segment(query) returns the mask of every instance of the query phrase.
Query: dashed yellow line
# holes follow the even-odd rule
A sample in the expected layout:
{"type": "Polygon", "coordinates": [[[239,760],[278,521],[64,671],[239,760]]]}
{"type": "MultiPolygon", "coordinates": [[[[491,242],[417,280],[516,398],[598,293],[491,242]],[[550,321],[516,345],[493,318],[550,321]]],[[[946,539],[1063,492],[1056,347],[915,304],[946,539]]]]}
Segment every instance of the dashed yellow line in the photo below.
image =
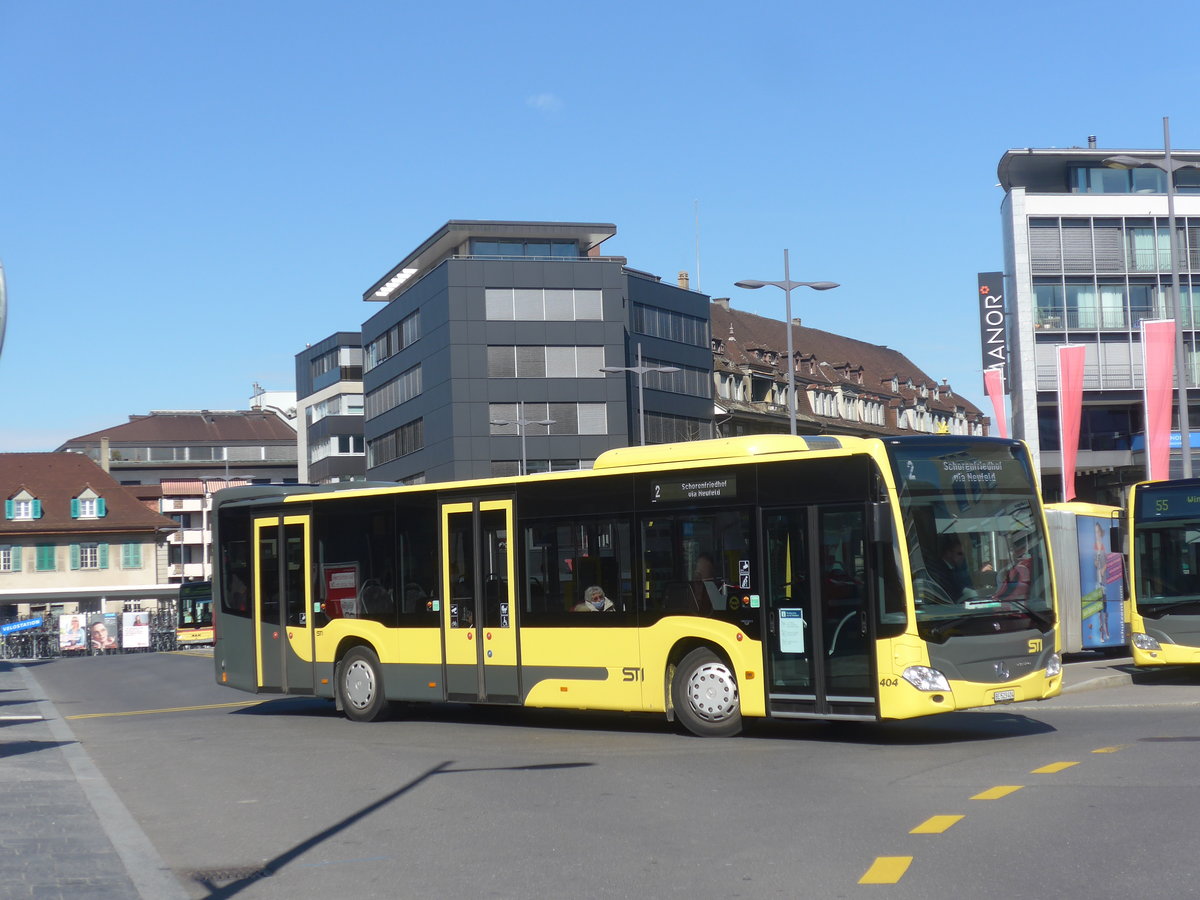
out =
{"type": "Polygon", "coordinates": [[[867,871],[859,880],[858,884],[896,884],[905,873],[914,858],[910,856],[903,857],[878,857],[867,871]]]}
{"type": "Polygon", "coordinates": [[[71,720],[108,717],[118,717],[182,712],[251,706],[264,702],[264,700],[252,700],[205,705],[118,712],[81,714],[65,716],[64,719],[71,720]]]}
{"type": "Polygon", "coordinates": [[[1003,785],[993,787],[971,797],[972,800],[990,800],[999,799],[1009,795],[1023,788],[1023,785],[1003,785]]]}
{"type": "Polygon", "coordinates": [[[1103,747],[1090,751],[1094,754],[1114,753],[1126,748],[1128,745],[1117,745],[1109,747],[1103,747]]]}
{"type": "Polygon", "coordinates": [[[1064,761],[1050,764],[1031,771],[1031,774],[1054,774],[1079,764],[1077,761],[1064,761]]]}
{"type": "Polygon", "coordinates": [[[959,821],[965,817],[962,815],[935,815],[911,830],[909,834],[938,834],[943,833],[959,821]]]}

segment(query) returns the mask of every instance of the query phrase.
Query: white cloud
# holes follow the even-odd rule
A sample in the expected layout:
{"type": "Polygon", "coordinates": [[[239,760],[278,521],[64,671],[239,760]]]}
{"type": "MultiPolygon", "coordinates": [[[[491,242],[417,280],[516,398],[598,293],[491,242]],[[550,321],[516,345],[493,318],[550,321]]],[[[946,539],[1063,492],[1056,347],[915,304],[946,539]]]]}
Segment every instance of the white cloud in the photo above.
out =
{"type": "Polygon", "coordinates": [[[563,108],[563,101],[557,95],[550,93],[543,93],[530,96],[526,100],[526,104],[532,108],[547,113],[552,113],[557,112],[563,108]]]}

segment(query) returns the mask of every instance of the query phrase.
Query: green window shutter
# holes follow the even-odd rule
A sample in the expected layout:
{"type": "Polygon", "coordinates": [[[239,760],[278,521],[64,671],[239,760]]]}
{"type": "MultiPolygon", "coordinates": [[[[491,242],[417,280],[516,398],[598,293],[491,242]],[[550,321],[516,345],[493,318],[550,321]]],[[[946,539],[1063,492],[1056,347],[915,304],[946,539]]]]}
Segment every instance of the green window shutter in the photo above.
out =
{"type": "Polygon", "coordinates": [[[14,516],[14,500],[9,499],[5,501],[5,518],[11,520],[14,516]]]}
{"type": "Polygon", "coordinates": [[[38,545],[36,548],[36,571],[52,571],[56,570],[55,545],[38,545]]]}
{"type": "Polygon", "coordinates": [[[70,502],[70,514],[73,519],[77,519],[79,516],[79,502],[78,498],[72,498],[70,502]]]}
{"type": "Polygon", "coordinates": [[[78,544],[70,544],[70,570],[78,570],[80,567],[80,548],[78,544]]]}
{"type": "Polygon", "coordinates": [[[127,569],[142,568],[141,554],[142,546],[138,543],[128,543],[123,546],[123,554],[122,567],[127,569]]]}
{"type": "Polygon", "coordinates": [[[97,516],[102,518],[106,516],[106,504],[104,498],[97,498],[95,506],[97,516]]]}
{"type": "Polygon", "coordinates": [[[21,571],[21,546],[13,546],[11,549],[12,572],[21,571]]]}
{"type": "Polygon", "coordinates": [[[98,564],[100,569],[107,569],[109,564],[109,545],[106,543],[100,543],[98,546],[98,564]]]}
{"type": "Polygon", "coordinates": [[[38,519],[42,517],[42,502],[36,499],[32,501],[32,515],[34,519],[38,519]]]}

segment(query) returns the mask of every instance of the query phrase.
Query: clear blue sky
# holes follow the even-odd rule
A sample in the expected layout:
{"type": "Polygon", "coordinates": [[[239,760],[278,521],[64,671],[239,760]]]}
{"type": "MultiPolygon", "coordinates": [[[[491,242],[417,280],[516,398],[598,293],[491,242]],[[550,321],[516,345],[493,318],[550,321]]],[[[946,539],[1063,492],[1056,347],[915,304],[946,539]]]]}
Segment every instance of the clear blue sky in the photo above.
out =
{"type": "Polygon", "coordinates": [[[194,0],[0,0],[0,258],[8,275],[10,317],[0,368],[0,451],[50,450],[74,436],[163,408],[245,408],[253,385],[293,390],[295,353],[337,330],[354,330],[379,307],[360,300],[367,288],[447,219],[611,221],[619,230],[604,248],[668,280],[687,269],[703,291],[755,312],[783,318],[782,292],[736,290],[736,279],[782,279],[782,249],[790,248],[793,279],[841,281],[836,291],[794,293],[794,311],[808,325],[893,347],[982,407],[975,273],[1002,268],[996,164],[1008,148],[1085,145],[1089,133],[1110,148],[1161,147],[1161,116],[1170,114],[1175,148],[1200,148],[1194,65],[1185,38],[1194,7],[1177,2],[1143,10],[1112,2],[886,3],[759,2],[460,3],[194,0]]]}

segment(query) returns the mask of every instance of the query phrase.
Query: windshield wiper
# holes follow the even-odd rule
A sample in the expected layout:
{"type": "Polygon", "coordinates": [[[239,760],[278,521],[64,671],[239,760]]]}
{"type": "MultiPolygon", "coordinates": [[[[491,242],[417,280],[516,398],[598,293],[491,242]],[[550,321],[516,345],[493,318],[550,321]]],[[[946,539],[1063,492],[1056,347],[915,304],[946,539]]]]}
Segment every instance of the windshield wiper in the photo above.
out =
{"type": "Polygon", "coordinates": [[[1053,617],[1049,614],[1045,614],[1034,610],[1031,606],[1024,601],[1012,598],[1001,601],[1016,607],[1027,615],[1033,622],[1037,624],[1040,630],[1047,631],[1054,626],[1054,622],[1053,617]]]}
{"type": "Polygon", "coordinates": [[[1200,598],[1192,598],[1192,599],[1159,605],[1150,603],[1139,604],[1141,615],[1147,615],[1166,614],[1186,607],[1200,605],[1200,598]]]}

